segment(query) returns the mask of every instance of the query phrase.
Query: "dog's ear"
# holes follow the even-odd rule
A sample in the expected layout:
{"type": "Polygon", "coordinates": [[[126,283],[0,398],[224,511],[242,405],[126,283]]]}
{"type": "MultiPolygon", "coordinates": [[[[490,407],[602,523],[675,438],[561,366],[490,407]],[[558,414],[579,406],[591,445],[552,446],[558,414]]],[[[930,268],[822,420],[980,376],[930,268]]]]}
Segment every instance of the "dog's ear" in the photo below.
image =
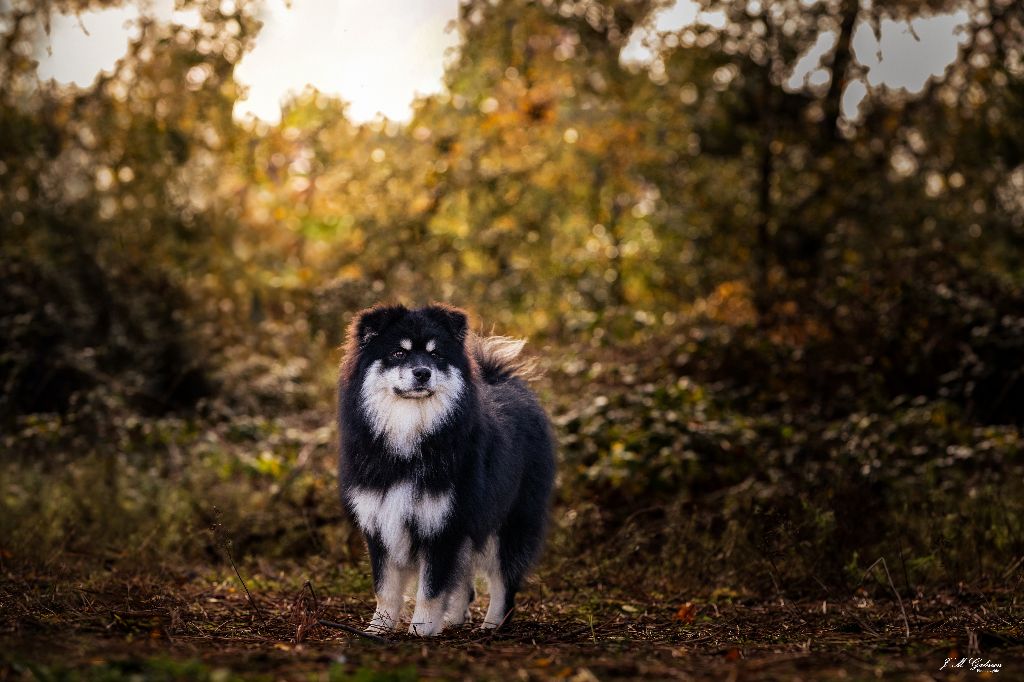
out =
{"type": "Polygon", "coordinates": [[[460,343],[464,342],[468,331],[468,316],[463,310],[450,306],[442,304],[433,304],[424,308],[424,313],[431,319],[439,324],[449,331],[460,343]]]}
{"type": "Polygon", "coordinates": [[[353,324],[354,337],[359,347],[365,346],[373,337],[379,335],[389,326],[409,312],[403,305],[390,305],[388,306],[378,306],[361,311],[357,316],[353,324]]]}

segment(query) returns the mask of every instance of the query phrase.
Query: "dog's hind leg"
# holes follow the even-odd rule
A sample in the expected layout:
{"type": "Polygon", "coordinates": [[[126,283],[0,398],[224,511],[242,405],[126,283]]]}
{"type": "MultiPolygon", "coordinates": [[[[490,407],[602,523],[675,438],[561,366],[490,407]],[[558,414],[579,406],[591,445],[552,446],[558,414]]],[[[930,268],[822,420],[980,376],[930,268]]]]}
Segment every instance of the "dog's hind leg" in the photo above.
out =
{"type": "Polygon", "coordinates": [[[452,625],[462,625],[471,618],[469,607],[475,596],[475,591],[472,584],[471,578],[467,578],[454,590],[450,596],[446,616],[446,621],[452,625]]]}
{"type": "Polygon", "coordinates": [[[515,598],[529,569],[539,552],[544,532],[542,514],[518,513],[508,519],[493,544],[489,543],[487,561],[487,575],[490,588],[490,601],[483,628],[497,628],[509,619],[515,603],[515,598]]]}
{"type": "Polygon", "coordinates": [[[484,621],[481,625],[481,629],[493,629],[498,627],[504,622],[510,608],[508,582],[500,558],[498,537],[492,537],[487,542],[480,558],[481,568],[485,575],[488,583],[489,602],[484,621]]]}
{"type": "Polygon", "coordinates": [[[474,566],[472,547],[471,542],[467,540],[460,552],[459,565],[459,570],[461,577],[456,579],[454,586],[450,594],[445,617],[448,624],[455,625],[461,625],[471,618],[469,607],[475,597],[475,591],[473,586],[474,566]]]}
{"type": "Polygon", "coordinates": [[[499,570],[492,573],[488,573],[487,578],[489,588],[489,600],[488,609],[483,622],[480,627],[484,629],[492,629],[497,628],[504,623],[507,613],[506,606],[509,601],[509,595],[504,577],[499,570]]]}
{"type": "Polygon", "coordinates": [[[456,588],[449,600],[449,605],[443,619],[451,625],[461,625],[469,620],[469,605],[473,600],[473,586],[467,582],[463,582],[463,584],[456,588]]]}

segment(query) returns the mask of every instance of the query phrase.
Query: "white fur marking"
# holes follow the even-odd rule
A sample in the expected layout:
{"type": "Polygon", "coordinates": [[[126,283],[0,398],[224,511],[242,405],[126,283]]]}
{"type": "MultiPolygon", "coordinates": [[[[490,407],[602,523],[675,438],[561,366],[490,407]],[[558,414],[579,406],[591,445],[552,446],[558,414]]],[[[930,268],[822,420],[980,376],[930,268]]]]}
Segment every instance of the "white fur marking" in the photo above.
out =
{"type": "Polygon", "coordinates": [[[436,346],[436,342],[433,338],[426,343],[426,351],[428,352],[432,352],[435,350],[436,346]]]}
{"type": "Polygon", "coordinates": [[[378,533],[386,548],[390,559],[400,563],[408,562],[411,542],[406,525],[408,511],[410,511],[413,488],[409,482],[394,487],[385,492],[354,489],[348,494],[361,528],[367,533],[378,533]]]}
{"type": "Polygon", "coordinates": [[[376,593],[377,605],[370,624],[366,629],[367,632],[379,634],[395,630],[401,617],[401,613],[404,602],[404,591],[406,586],[416,573],[411,569],[389,561],[383,568],[383,573],[376,593]]]}
{"type": "Polygon", "coordinates": [[[417,529],[424,535],[433,535],[440,531],[451,510],[452,498],[451,494],[443,494],[435,495],[427,493],[423,493],[415,504],[414,516],[417,524],[417,529]]]}
{"type": "Polygon", "coordinates": [[[433,535],[440,531],[451,511],[452,496],[448,494],[417,493],[411,482],[403,482],[383,492],[353,488],[347,494],[357,517],[360,527],[367,533],[378,533],[388,552],[389,559],[404,565],[410,560],[411,540],[408,527],[409,522],[414,523],[419,533],[425,536],[433,535]]]}
{"type": "Polygon", "coordinates": [[[407,351],[412,349],[412,343],[410,339],[404,338],[400,340],[400,346],[407,351]]]}
{"type": "Polygon", "coordinates": [[[485,629],[493,629],[499,627],[507,615],[504,610],[506,591],[498,554],[498,539],[493,535],[488,540],[481,553],[477,555],[476,560],[477,565],[487,578],[489,597],[488,609],[481,627],[485,629]]]}
{"type": "Polygon", "coordinates": [[[405,367],[383,369],[380,361],[375,361],[366,372],[361,391],[364,412],[375,434],[383,437],[392,453],[407,458],[415,456],[422,437],[431,433],[439,427],[448,419],[455,407],[464,387],[464,381],[460,371],[454,367],[449,367],[447,372],[434,371],[425,389],[433,391],[432,395],[419,398],[405,398],[395,394],[395,389],[407,391],[421,387],[414,383],[410,368],[405,367]]]}

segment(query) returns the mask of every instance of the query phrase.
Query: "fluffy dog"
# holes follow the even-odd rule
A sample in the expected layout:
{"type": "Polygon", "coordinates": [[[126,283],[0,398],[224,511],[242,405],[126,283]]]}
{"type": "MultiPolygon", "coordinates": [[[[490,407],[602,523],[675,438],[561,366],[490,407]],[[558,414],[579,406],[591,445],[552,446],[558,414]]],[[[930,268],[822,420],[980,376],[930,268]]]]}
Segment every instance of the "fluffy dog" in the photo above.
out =
{"type": "Polygon", "coordinates": [[[434,305],[410,310],[402,306],[375,307],[361,312],[351,325],[339,383],[340,481],[342,502],[365,535],[370,557],[377,605],[367,630],[378,633],[394,630],[400,621],[405,588],[418,577],[415,608],[408,632],[425,636],[440,634],[446,623],[460,625],[468,619],[475,573],[483,573],[489,586],[489,604],[482,628],[497,628],[510,615],[516,594],[542,547],[555,471],[554,448],[548,418],[521,375],[519,354],[525,342],[501,337],[480,338],[468,334],[466,313],[448,306],[434,305]]]}

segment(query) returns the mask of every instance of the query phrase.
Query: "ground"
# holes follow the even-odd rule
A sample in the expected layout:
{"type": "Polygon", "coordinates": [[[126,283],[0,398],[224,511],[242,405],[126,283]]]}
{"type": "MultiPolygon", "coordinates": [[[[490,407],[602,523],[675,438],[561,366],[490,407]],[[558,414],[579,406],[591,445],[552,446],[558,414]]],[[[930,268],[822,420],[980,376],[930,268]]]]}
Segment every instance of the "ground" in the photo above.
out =
{"type": "Polygon", "coordinates": [[[781,596],[766,600],[721,590],[703,597],[654,593],[626,584],[591,584],[543,570],[526,587],[513,618],[499,632],[484,632],[470,626],[452,629],[430,640],[395,634],[382,643],[316,622],[327,621],[361,627],[373,609],[372,595],[362,566],[330,570],[325,563],[268,563],[198,569],[129,570],[110,563],[87,570],[67,564],[40,571],[5,565],[0,591],[0,680],[61,679],[165,679],[404,680],[421,679],[492,680],[721,679],[745,680],[896,679],[1024,679],[1024,637],[1018,595],[997,589],[925,595],[904,602],[871,596],[864,590],[833,599],[791,601],[781,596]],[[998,674],[970,672],[973,663],[1000,665],[998,674]],[[948,658],[967,660],[953,672],[940,670],[948,658]]]}

